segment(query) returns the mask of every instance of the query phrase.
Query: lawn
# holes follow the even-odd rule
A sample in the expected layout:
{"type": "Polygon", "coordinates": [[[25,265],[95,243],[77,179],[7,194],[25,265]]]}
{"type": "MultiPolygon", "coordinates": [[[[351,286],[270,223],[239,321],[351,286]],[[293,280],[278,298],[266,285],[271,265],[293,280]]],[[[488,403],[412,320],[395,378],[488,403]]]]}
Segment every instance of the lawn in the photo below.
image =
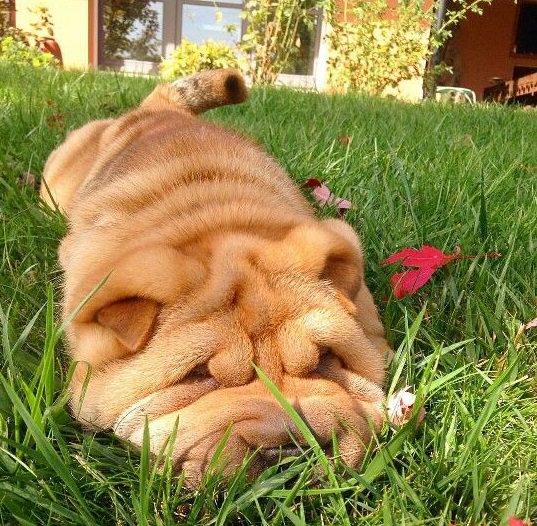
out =
{"type": "MultiPolygon", "coordinates": [[[[108,434],[83,431],[66,411],[66,386],[70,372],[58,323],[61,275],[56,259],[56,247],[66,228],[61,215],[41,207],[35,189],[18,183],[28,172],[39,178],[47,156],[69,130],[95,118],[117,115],[137,103],[152,89],[154,81],[108,74],[48,72],[0,66],[0,307],[2,348],[0,388],[0,519],[3,524],[189,525],[263,524],[507,525],[510,516],[537,523],[537,329],[523,330],[523,324],[537,316],[537,113],[514,108],[475,106],[413,105],[352,95],[336,97],[273,89],[255,89],[245,104],[213,111],[205,117],[249,134],[279,160],[299,184],[314,176],[354,204],[346,218],[362,236],[367,258],[367,280],[379,307],[395,354],[386,388],[390,391],[411,384],[428,411],[424,422],[416,428],[412,422],[398,429],[386,425],[372,445],[359,471],[343,470],[336,464],[329,477],[321,476],[314,453],[266,471],[257,481],[247,481],[241,473],[226,484],[212,474],[199,492],[185,491],[169,471],[157,474],[148,462],[147,450],[138,451],[108,434]],[[466,256],[499,252],[502,256],[453,261],[416,294],[397,301],[390,291],[390,275],[399,269],[380,265],[384,258],[404,247],[420,247],[424,242],[452,254],[458,246],[466,256]]],[[[320,215],[334,215],[334,210],[322,209],[320,215]]]]}

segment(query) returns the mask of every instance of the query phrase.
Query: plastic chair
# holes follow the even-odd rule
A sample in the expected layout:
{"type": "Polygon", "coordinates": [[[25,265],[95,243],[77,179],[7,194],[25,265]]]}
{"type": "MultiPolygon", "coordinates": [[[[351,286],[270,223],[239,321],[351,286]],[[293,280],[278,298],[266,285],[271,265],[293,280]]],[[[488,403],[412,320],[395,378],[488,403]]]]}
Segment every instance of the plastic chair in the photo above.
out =
{"type": "Polygon", "coordinates": [[[476,95],[474,91],[468,88],[457,87],[453,86],[437,86],[436,91],[436,96],[437,100],[444,100],[456,102],[466,102],[472,104],[476,104],[476,95]]]}

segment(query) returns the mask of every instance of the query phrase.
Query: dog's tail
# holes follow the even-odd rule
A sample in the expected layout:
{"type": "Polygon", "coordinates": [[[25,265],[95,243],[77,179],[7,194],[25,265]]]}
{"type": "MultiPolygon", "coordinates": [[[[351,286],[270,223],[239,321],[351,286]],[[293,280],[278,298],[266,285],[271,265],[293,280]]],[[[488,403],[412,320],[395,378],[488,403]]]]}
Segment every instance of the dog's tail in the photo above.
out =
{"type": "Polygon", "coordinates": [[[168,84],[159,85],[144,101],[140,107],[151,107],[160,108],[172,105],[176,108],[195,114],[200,114],[212,108],[230,104],[242,103],[248,97],[248,91],[242,74],[237,69],[216,69],[202,72],[180,78],[168,84]]]}

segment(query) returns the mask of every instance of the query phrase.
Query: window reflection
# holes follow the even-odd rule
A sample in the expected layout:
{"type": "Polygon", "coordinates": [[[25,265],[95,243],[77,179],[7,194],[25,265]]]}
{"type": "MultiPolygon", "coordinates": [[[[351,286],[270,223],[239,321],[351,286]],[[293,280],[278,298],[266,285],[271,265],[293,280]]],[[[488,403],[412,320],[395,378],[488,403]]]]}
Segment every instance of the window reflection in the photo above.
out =
{"type": "MultiPolygon", "coordinates": [[[[98,0],[99,12],[99,64],[124,70],[146,73],[157,73],[161,57],[168,53],[184,38],[198,45],[208,40],[227,44],[233,47],[241,38],[245,22],[241,16],[241,11],[244,7],[244,0],[98,0]]],[[[312,8],[309,23],[300,22],[296,41],[283,72],[288,74],[311,75],[319,41],[318,23],[322,20],[312,8]]],[[[303,0],[306,5],[313,4],[313,0],[303,0]]]]}
{"type": "Polygon", "coordinates": [[[102,4],[102,23],[103,53],[105,61],[110,62],[127,59],[131,59],[143,61],[158,61],[162,55],[163,1],[127,0],[105,0],[102,4]]]}
{"type": "Polygon", "coordinates": [[[181,37],[186,39],[193,43],[200,44],[208,40],[234,45],[240,39],[241,33],[241,26],[242,20],[240,14],[240,9],[228,8],[213,6],[206,6],[187,4],[182,4],[181,29],[181,37]]]}

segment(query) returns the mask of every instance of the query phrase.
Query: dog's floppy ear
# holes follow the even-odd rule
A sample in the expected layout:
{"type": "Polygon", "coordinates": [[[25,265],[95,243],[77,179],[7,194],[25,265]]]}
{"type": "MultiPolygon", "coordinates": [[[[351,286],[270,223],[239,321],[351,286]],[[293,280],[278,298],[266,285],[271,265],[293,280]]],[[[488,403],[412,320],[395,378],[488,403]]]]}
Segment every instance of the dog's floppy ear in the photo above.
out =
{"type": "Polygon", "coordinates": [[[357,236],[349,225],[340,220],[328,220],[317,223],[306,223],[294,228],[283,240],[276,243],[272,250],[266,252],[262,259],[270,261],[270,266],[286,270],[292,269],[312,277],[330,281],[337,289],[341,291],[349,298],[354,298],[361,284],[363,271],[361,246],[357,236]]]}
{"type": "Polygon", "coordinates": [[[155,301],[137,297],[123,299],[102,307],[97,313],[96,318],[99,324],[112,330],[120,343],[132,352],[137,351],[145,345],[150,337],[155,324],[159,308],[155,301]]]}

